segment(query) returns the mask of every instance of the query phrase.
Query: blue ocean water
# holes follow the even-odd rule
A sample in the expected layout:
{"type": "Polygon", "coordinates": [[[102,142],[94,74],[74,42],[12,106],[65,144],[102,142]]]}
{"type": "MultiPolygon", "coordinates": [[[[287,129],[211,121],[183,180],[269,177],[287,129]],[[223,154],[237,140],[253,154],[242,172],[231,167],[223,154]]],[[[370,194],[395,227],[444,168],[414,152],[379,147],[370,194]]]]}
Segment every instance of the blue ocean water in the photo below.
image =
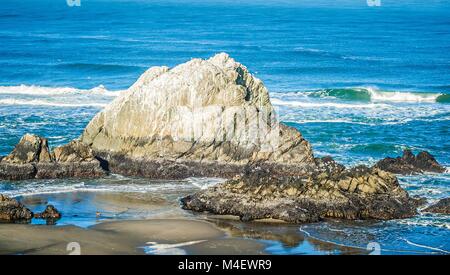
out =
{"type": "MultiPolygon", "coordinates": [[[[0,155],[8,154],[24,133],[31,132],[48,137],[52,147],[64,143],[80,135],[87,122],[120,91],[129,87],[148,67],[156,65],[174,66],[195,57],[207,58],[223,50],[246,66],[266,84],[282,121],[299,129],[311,143],[317,156],[330,155],[347,165],[370,164],[383,157],[400,155],[403,149],[428,150],[445,166],[450,167],[450,1],[381,0],[381,7],[369,7],[365,0],[310,1],[226,1],[169,0],[165,1],[137,0],[81,0],[80,7],[69,7],[65,0],[3,0],[0,6],[0,155]]],[[[368,235],[388,251],[418,250],[424,253],[450,251],[450,219],[446,216],[422,214],[416,218],[361,226],[347,223],[310,225],[301,228],[315,237],[346,245],[363,246],[368,235]],[[345,232],[336,235],[329,232],[345,232]]],[[[400,178],[402,184],[411,194],[427,197],[431,203],[437,199],[450,196],[450,174],[428,175],[400,178]]],[[[30,193],[68,191],[78,183],[61,181],[44,184],[33,182],[17,184],[0,181],[0,191],[19,196],[30,193]]],[[[271,253],[298,253],[296,249],[270,248],[271,253]]],[[[89,187],[98,185],[104,188],[104,183],[90,183],[89,187]]]]}

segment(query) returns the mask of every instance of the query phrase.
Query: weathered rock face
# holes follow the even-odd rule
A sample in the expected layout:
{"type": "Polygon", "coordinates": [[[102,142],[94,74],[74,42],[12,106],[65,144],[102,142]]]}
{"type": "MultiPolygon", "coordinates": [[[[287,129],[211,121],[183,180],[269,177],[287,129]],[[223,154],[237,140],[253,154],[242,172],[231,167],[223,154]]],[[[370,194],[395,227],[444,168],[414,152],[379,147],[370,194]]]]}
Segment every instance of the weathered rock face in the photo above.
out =
{"type": "Polygon", "coordinates": [[[13,222],[21,221],[25,222],[31,220],[34,214],[27,208],[16,200],[0,194],[0,221],[13,222]]]}
{"type": "Polygon", "coordinates": [[[65,145],[57,147],[53,150],[53,157],[56,162],[90,162],[96,160],[94,156],[91,148],[85,144],[84,144],[78,140],[74,140],[69,143],[65,145]]]}
{"type": "Polygon", "coordinates": [[[0,161],[0,179],[15,180],[19,180],[35,178],[58,178],[75,177],[82,178],[99,177],[105,175],[106,171],[102,169],[100,161],[95,158],[90,147],[76,140],[69,143],[69,144],[58,147],[51,153],[48,147],[47,139],[35,135],[25,134],[11,153],[0,161]]]}
{"type": "Polygon", "coordinates": [[[402,157],[392,158],[386,158],[376,163],[374,167],[397,174],[409,175],[410,174],[417,174],[427,172],[443,173],[446,169],[438,163],[434,157],[429,153],[425,151],[419,152],[416,157],[410,150],[404,150],[402,157]]]}
{"type": "Polygon", "coordinates": [[[427,212],[443,214],[450,214],[450,198],[445,198],[443,199],[442,199],[435,204],[430,206],[424,210],[422,211],[427,212]]]}
{"type": "Polygon", "coordinates": [[[314,222],[326,218],[357,219],[393,219],[410,217],[416,214],[416,203],[399,185],[395,176],[387,172],[374,168],[368,168],[363,166],[334,173],[325,172],[312,174],[308,177],[286,177],[274,176],[270,173],[257,168],[246,174],[182,199],[181,202],[184,209],[199,211],[206,211],[216,214],[238,215],[242,220],[250,220],[268,218],[273,218],[295,223],[314,222]]]}
{"type": "Polygon", "coordinates": [[[225,166],[229,169],[234,169],[232,175],[239,173],[243,166],[252,162],[262,162],[290,165],[306,168],[315,167],[315,161],[309,144],[297,130],[279,123],[269,99],[268,91],[260,80],[249,73],[246,67],[235,61],[223,52],[207,60],[195,59],[170,69],[166,67],[153,67],[143,74],[137,82],[102,111],[88,124],[80,140],[93,148],[97,155],[109,161],[111,171],[125,174],[146,175],[153,174],[149,170],[159,166],[160,161],[171,162],[173,166],[179,165],[194,173],[215,176],[215,169],[196,169],[195,162],[207,163],[208,166],[225,166]]]}

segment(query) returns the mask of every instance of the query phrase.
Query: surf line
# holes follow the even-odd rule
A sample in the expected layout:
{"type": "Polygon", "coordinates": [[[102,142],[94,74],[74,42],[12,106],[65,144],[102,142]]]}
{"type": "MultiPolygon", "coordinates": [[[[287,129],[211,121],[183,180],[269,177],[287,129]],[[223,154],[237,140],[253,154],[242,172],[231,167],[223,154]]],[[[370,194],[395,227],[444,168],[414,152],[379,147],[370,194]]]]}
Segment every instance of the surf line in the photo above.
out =
{"type": "Polygon", "coordinates": [[[409,244],[413,246],[419,247],[432,250],[440,252],[447,254],[450,254],[450,252],[442,249],[428,246],[414,243],[404,238],[403,239],[404,241],[409,244]]]}

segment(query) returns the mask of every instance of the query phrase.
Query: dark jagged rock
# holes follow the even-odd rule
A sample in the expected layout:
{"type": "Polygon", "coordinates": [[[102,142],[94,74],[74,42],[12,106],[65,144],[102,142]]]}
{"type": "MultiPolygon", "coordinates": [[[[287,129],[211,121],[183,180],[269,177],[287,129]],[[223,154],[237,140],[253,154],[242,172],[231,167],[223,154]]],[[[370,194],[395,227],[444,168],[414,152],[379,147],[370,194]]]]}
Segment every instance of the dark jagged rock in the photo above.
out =
{"type": "Polygon", "coordinates": [[[424,210],[422,211],[427,212],[443,214],[450,214],[450,198],[445,198],[443,199],[442,199],[435,204],[430,206],[424,210]]]}
{"type": "Polygon", "coordinates": [[[37,172],[36,166],[30,163],[26,164],[12,164],[6,163],[2,161],[1,163],[0,161],[0,179],[11,180],[22,180],[34,178],[37,172]]]}
{"type": "Polygon", "coordinates": [[[378,168],[392,173],[406,175],[413,174],[417,174],[426,172],[430,172],[441,173],[445,172],[445,168],[439,164],[433,156],[429,153],[425,151],[419,152],[416,157],[410,150],[404,150],[402,157],[392,158],[389,157],[379,161],[374,166],[378,168]]]}
{"type": "Polygon", "coordinates": [[[61,215],[59,211],[52,205],[47,205],[44,211],[40,213],[34,214],[35,219],[36,218],[43,219],[49,220],[48,219],[52,220],[56,220],[61,218],[61,215]]]}
{"type": "Polygon", "coordinates": [[[182,207],[187,210],[204,211],[224,215],[236,215],[245,221],[258,219],[273,218],[295,223],[314,222],[326,218],[357,219],[378,219],[382,220],[404,218],[416,215],[416,204],[399,185],[395,176],[387,172],[374,168],[360,166],[351,169],[332,173],[325,172],[312,174],[307,177],[286,176],[282,177],[272,175],[263,170],[258,173],[249,173],[181,199],[182,207]]]}
{"type": "Polygon", "coordinates": [[[20,180],[36,178],[40,179],[49,178],[66,178],[70,177],[83,178],[101,177],[105,175],[106,171],[102,169],[100,161],[95,158],[90,148],[76,140],[69,143],[69,144],[58,147],[57,146],[51,154],[48,145],[47,139],[35,135],[25,134],[21,139],[12,152],[7,156],[1,159],[0,164],[0,179],[13,180],[20,180]]]}
{"type": "Polygon", "coordinates": [[[327,156],[320,158],[316,158],[315,160],[317,167],[317,169],[323,172],[334,174],[343,172],[345,170],[345,166],[335,161],[332,157],[328,156],[327,156]]]}
{"type": "Polygon", "coordinates": [[[312,167],[308,165],[291,164],[258,162],[247,164],[221,163],[213,161],[204,161],[158,159],[152,160],[131,158],[125,155],[119,154],[115,154],[104,152],[95,152],[95,155],[101,160],[105,161],[109,171],[113,173],[129,176],[137,176],[156,179],[184,179],[190,177],[218,177],[230,179],[245,172],[247,170],[252,170],[262,168],[268,170],[275,175],[304,175],[316,169],[316,166],[312,167]]]}
{"type": "Polygon", "coordinates": [[[417,207],[421,207],[427,204],[428,200],[426,198],[417,196],[414,196],[410,199],[412,199],[416,206],[417,207]]]}
{"type": "Polygon", "coordinates": [[[26,222],[31,220],[33,216],[32,212],[22,204],[15,199],[0,194],[0,221],[13,222],[26,222]]]}
{"type": "Polygon", "coordinates": [[[2,159],[2,162],[13,164],[26,164],[34,162],[47,162],[51,161],[51,156],[49,152],[47,139],[34,135],[29,134],[25,134],[18,143],[10,154],[2,159]]]}

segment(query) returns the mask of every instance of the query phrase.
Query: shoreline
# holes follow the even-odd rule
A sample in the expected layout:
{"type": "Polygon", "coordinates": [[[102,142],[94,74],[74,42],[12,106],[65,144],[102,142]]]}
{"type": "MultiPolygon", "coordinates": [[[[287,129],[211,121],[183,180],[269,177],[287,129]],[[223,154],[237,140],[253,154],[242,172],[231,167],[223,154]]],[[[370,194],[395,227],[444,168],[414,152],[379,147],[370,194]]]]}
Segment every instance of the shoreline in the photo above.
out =
{"type": "MultiPolygon", "coordinates": [[[[301,255],[340,254],[366,254],[370,252],[364,247],[371,241],[381,241],[384,253],[393,254],[417,253],[421,254],[436,253],[427,249],[416,249],[411,246],[393,247],[386,245],[389,241],[380,236],[363,234],[364,228],[371,230],[387,226],[386,231],[395,230],[396,226],[388,225],[383,222],[369,221],[326,221],[319,223],[302,225],[292,224],[277,220],[257,220],[250,222],[241,222],[237,216],[196,213],[179,209],[171,196],[165,199],[154,194],[124,193],[71,192],[60,194],[27,196],[26,200],[37,209],[50,202],[62,207],[63,218],[54,225],[46,225],[41,222],[29,224],[8,224],[0,223],[0,254],[68,254],[67,245],[71,242],[79,242],[82,248],[81,254],[181,254],[191,255],[244,254],[249,255],[272,254],[276,255],[293,254],[301,255]],[[98,209],[101,213],[101,217],[94,216],[98,209]],[[356,236],[357,242],[351,241],[356,236]],[[299,230],[306,229],[306,233],[299,230]]],[[[407,237],[412,242],[423,244],[413,237],[407,237]]],[[[429,246],[437,247],[430,242],[429,246]]]]}
{"type": "Polygon", "coordinates": [[[301,247],[305,250],[294,254],[368,254],[365,250],[358,248],[336,244],[311,238],[304,234],[289,234],[296,230],[294,225],[287,225],[279,227],[280,223],[275,221],[257,221],[253,223],[236,225],[240,223],[229,216],[225,218],[215,216],[210,218],[203,219],[173,218],[139,220],[105,221],[86,228],[73,225],[13,224],[0,223],[0,255],[67,255],[78,252],[82,255],[234,255],[252,255],[283,254],[285,253],[273,253],[272,249],[280,245],[288,248],[301,247]],[[79,245],[80,250],[76,251],[70,249],[79,245]]]}
{"type": "Polygon", "coordinates": [[[150,254],[264,254],[264,245],[254,240],[227,237],[226,232],[205,221],[182,219],[154,219],[152,220],[135,220],[104,222],[85,229],[74,225],[55,226],[20,224],[0,224],[0,254],[47,254],[66,255],[72,252],[68,247],[69,243],[77,242],[80,246],[80,253],[88,255],[127,254],[135,254],[139,255],[150,254]]]}

